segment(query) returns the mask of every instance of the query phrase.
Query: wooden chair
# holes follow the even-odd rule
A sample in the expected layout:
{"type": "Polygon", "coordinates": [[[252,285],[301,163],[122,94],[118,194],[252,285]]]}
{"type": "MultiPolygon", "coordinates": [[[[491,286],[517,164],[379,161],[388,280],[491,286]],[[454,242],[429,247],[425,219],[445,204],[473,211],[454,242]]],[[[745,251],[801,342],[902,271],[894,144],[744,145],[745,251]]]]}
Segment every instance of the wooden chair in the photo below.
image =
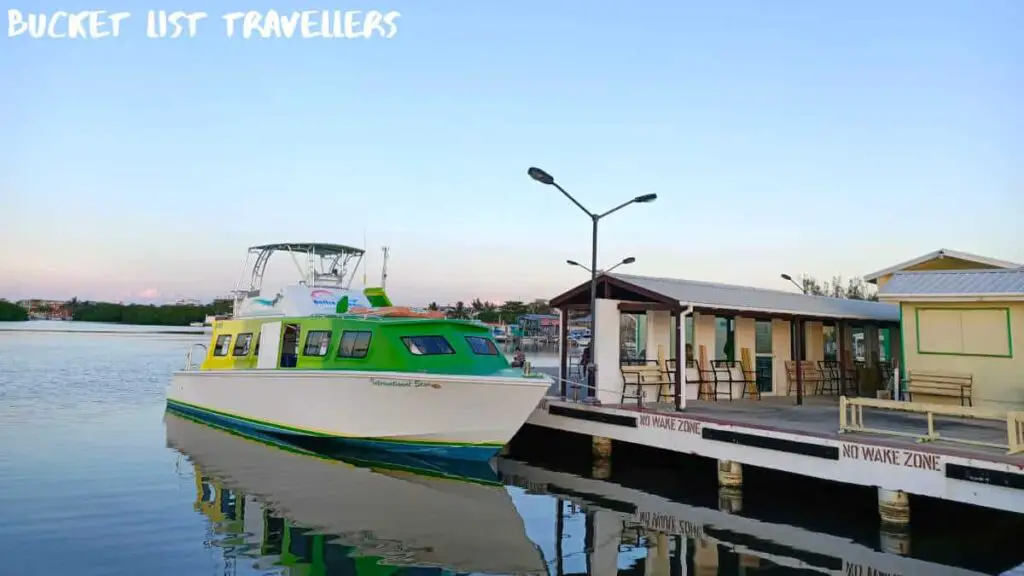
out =
{"type": "Polygon", "coordinates": [[[717,400],[716,387],[715,389],[713,372],[707,359],[706,348],[704,345],[699,345],[698,350],[697,368],[698,378],[698,399],[712,399],[717,400]]]}
{"type": "Polygon", "coordinates": [[[907,386],[908,400],[912,402],[915,394],[952,397],[959,398],[961,406],[972,406],[973,375],[968,373],[912,370],[908,372],[908,382],[907,386]]]}
{"type": "Polygon", "coordinates": [[[818,362],[818,368],[821,375],[821,389],[822,393],[828,392],[839,396],[842,388],[841,379],[841,375],[838,361],[834,360],[823,360],[818,362]]]}
{"type": "Polygon", "coordinates": [[[714,391],[713,399],[718,400],[723,394],[720,389],[723,385],[727,388],[724,394],[730,401],[733,400],[733,370],[735,362],[725,359],[711,360],[711,373],[713,381],[714,391]]]}
{"type": "Polygon", "coordinates": [[[751,359],[750,348],[741,348],[741,360],[739,365],[740,377],[744,385],[741,397],[745,397],[748,395],[753,398],[759,400],[761,399],[761,392],[758,385],[756,365],[751,359]]]}

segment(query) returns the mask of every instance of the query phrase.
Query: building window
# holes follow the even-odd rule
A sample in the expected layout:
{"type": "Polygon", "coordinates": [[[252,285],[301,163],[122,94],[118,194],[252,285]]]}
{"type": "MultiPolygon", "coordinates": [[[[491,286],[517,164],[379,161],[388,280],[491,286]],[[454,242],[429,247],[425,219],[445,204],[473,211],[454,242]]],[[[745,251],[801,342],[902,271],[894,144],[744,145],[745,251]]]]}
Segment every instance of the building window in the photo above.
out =
{"type": "Polygon", "coordinates": [[[464,337],[475,355],[498,355],[498,351],[494,343],[488,338],[473,336],[464,337]]]}
{"type": "Polygon", "coordinates": [[[249,355],[253,333],[243,333],[236,336],[235,343],[232,353],[233,356],[245,356],[249,355]]]}
{"type": "Polygon", "coordinates": [[[406,336],[401,339],[409,351],[414,355],[448,355],[456,353],[449,343],[443,336],[431,336],[406,336]]]}
{"type": "Polygon", "coordinates": [[[755,320],[755,354],[772,354],[772,320],[755,320]]]}
{"type": "Polygon", "coordinates": [[[303,351],[304,356],[322,357],[327,355],[328,350],[331,338],[331,331],[308,331],[303,351]]]}
{"type": "Polygon", "coordinates": [[[227,334],[225,335],[221,335],[217,338],[213,353],[214,356],[227,356],[230,349],[230,346],[232,335],[227,334]]]}
{"type": "Polygon", "coordinates": [[[829,361],[838,361],[838,331],[835,325],[823,325],[822,330],[822,334],[824,350],[824,360],[829,361]]]}
{"type": "Polygon", "coordinates": [[[1013,356],[1010,332],[1011,320],[1011,311],[1007,308],[916,308],[915,313],[917,348],[918,354],[926,354],[999,357],[1008,358],[1013,356]]]}
{"type": "Polygon", "coordinates": [[[341,338],[338,351],[338,358],[365,358],[368,353],[368,349],[371,341],[372,333],[368,331],[345,331],[341,338]]]}

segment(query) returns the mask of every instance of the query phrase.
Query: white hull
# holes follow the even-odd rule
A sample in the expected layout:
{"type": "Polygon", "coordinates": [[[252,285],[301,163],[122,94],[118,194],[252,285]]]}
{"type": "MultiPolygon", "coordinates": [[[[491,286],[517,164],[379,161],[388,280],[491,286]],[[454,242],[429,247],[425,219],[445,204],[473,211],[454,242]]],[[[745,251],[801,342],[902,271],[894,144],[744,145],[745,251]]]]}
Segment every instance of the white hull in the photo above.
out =
{"type": "Polygon", "coordinates": [[[187,455],[201,471],[250,496],[257,496],[264,506],[302,526],[337,536],[341,543],[361,549],[366,556],[389,556],[397,564],[442,566],[461,573],[548,574],[538,549],[527,537],[524,524],[506,490],[499,486],[489,486],[404,472],[377,472],[342,462],[290,453],[170,415],[165,418],[168,444],[187,455]]]}
{"type": "Polygon", "coordinates": [[[445,445],[480,444],[499,448],[513,437],[542,399],[551,382],[548,378],[495,377],[321,370],[219,370],[215,371],[181,371],[174,374],[167,394],[168,402],[238,420],[230,423],[271,432],[377,441],[414,445],[445,445]]]}

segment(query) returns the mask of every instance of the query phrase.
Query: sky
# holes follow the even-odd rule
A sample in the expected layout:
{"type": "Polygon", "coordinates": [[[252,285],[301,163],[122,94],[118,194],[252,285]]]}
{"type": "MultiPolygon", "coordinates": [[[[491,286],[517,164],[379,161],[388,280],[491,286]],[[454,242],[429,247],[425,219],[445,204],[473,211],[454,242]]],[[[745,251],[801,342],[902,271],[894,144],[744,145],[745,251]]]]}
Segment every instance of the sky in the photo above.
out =
{"type": "MultiPolygon", "coordinates": [[[[943,247],[1024,263],[1024,4],[1018,0],[958,1],[650,1],[386,2],[330,5],[231,1],[166,5],[139,0],[77,5],[36,0],[5,5],[0,52],[0,296],[164,302],[180,298],[209,299],[233,289],[248,245],[288,241],[334,242],[366,247],[368,281],[379,281],[380,246],[390,246],[388,289],[395,301],[409,303],[549,298],[589,278],[566,259],[590,263],[590,218],[555,190],[529,179],[527,167],[541,166],[591,211],[601,212],[639,194],[657,193],[656,203],[631,205],[600,223],[599,268],[635,256],[623,272],[787,289],[779,274],[854,277],[943,247]],[[389,39],[228,38],[221,13],[273,9],[398,10],[397,33],[389,39]],[[9,8],[33,13],[84,9],[131,10],[118,38],[61,39],[6,36],[9,8]],[[145,22],[147,9],[208,11],[193,37],[146,39],[145,22]]],[[[274,266],[273,282],[288,283],[288,267],[274,266]]]]}

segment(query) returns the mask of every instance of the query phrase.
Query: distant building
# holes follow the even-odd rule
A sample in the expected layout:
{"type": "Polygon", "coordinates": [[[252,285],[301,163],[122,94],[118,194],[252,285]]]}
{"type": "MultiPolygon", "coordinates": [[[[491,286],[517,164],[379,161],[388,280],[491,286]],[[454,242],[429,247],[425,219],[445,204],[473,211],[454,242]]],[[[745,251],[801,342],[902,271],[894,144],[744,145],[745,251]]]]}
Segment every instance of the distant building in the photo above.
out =
{"type": "MultiPolygon", "coordinates": [[[[1024,354],[1015,353],[1014,344],[1024,342],[1024,268],[1008,269],[989,268],[980,270],[952,270],[917,272],[895,272],[879,291],[879,300],[900,305],[905,370],[969,374],[973,379],[971,399],[975,405],[1017,410],[1024,409],[1024,354]]],[[[958,398],[915,395],[913,401],[960,403],[958,398]]]]}

